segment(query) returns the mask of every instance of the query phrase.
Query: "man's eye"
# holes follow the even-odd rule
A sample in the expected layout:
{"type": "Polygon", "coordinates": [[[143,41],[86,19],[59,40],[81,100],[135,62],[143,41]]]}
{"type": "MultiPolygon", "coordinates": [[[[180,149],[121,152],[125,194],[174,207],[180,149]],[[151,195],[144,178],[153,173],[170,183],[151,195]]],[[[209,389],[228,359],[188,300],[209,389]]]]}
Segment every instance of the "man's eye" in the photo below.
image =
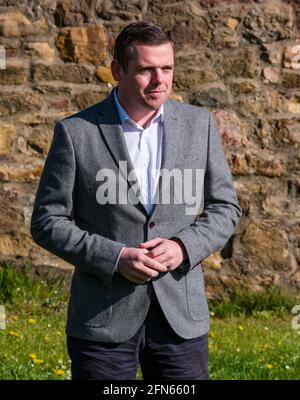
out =
{"type": "Polygon", "coordinates": [[[141,68],[140,73],[145,74],[150,72],[150,69],[148,68],[144,68],[146,69],[142,69],[141,68]]]}

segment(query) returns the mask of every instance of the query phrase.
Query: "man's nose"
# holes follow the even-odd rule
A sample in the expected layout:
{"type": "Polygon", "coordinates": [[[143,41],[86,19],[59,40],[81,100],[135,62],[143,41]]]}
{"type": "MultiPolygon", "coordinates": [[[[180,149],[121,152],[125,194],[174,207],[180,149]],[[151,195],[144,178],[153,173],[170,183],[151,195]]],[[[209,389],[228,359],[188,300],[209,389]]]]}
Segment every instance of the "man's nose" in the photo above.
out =
{"type": "Polygon", "coordinates": [[[152,82],[156,84],[160,84],[163,83],[163,74],[161,69],[160,68],[156,68],[158,69],[153,70],[152,78],[152,82]]]}

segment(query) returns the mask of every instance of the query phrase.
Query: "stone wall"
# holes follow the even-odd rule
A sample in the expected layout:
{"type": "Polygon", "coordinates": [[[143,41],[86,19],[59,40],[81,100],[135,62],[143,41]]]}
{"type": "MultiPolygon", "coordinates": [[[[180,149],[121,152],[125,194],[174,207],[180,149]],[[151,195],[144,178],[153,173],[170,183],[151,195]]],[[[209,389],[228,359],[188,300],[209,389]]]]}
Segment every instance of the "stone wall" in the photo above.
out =
{"type": "Polygon", "coordinates": [[[222,251],[216,253],[204,261],[208,296],[227,293],[234,286],[246,286],[258,291],[266,286],[300,288],[300,206],[299,202],[300,184],[299,170],[300,166],[300,73],[297,62],[300,51],[296,46],[300,44],[300,1],[200,0],[189,1],[167,0],[61,0],[0,0],[0,44],[6,53],[6,68],[0,71],[0,260],[11,259],[21,263],[29,259],[36,267],[51,266],[67,269],[71,266],[35,245],[30,237],[29,228],[31,214],[39,177],[52,139],[54,122],[104,98],[114,83],[109,70],[114,38],[124,25],[137,19],[149,19],[161,25],[176,42],[176,72],[174,82],[174,98],[209,109],[213,113],[219,129],[244,214],[236,232],[222,251]]]}

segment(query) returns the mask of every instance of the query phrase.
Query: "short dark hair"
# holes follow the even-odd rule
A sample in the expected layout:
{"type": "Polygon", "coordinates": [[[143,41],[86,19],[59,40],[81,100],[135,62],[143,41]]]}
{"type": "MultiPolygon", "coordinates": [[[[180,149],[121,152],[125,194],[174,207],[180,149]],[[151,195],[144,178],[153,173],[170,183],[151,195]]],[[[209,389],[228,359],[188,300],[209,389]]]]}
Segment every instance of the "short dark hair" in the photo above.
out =
{"type": "Polygon", "coordinates": [[[134,42],[137,42],[150,45],[159,45],[170,42],[173,45],[171,38],[161,28],[150,21],[137,21],[126,26],[119,34],[116,39],[114,46],[114,59],[116,59],[122,67],[125,72],[127,71],[128,64],[130,57],[127,50],[130,45],[134,42]]]}

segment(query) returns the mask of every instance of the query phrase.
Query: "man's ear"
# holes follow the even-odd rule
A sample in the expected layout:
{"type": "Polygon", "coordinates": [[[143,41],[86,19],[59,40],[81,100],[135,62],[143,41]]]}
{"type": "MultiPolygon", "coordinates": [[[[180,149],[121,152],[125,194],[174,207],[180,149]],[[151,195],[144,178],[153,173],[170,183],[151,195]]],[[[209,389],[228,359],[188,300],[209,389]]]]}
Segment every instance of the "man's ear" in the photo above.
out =
{"type": "Polygon", "coordinates": [[[113,59],[111,63],[111,69],[112,75],[115,81],[120,81],[121,76],[121,72],[122,68],[118,61],[114,59],[113,59]]]}

